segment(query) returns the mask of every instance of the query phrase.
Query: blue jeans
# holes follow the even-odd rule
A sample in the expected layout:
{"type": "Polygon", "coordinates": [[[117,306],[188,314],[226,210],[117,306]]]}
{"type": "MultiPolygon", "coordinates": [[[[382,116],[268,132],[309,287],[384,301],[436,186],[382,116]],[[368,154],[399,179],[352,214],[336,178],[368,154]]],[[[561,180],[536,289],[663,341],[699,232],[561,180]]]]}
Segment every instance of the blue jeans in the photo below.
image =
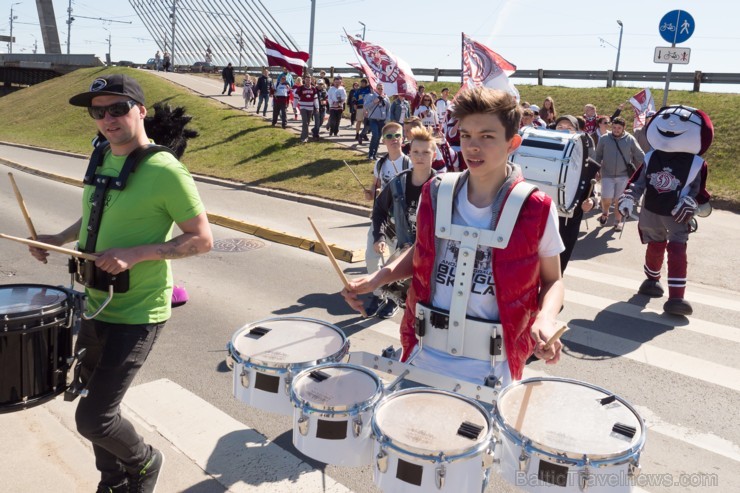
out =
{"type": "Polygon", "coordinates": [[[263,114],[263,116],[266,116],[266,112],[267,110],[269,98],[269,93],[266,93],[260,92],[257,105],[256,113],[259,113],[263,103],[264,103],[263,114]]]}
{"type": "Polygon", "coordinates": [[[378,119],[369,119],[370,130],[372,134],[369,146],[368,157],[373,158],[376,156],[380,141],[382,129],[384,125],[385,121],[378,119]]]}
{"type": "Polygon", "coordinates": [[[147,358],[164,324],[121,325],[92,320],[82,320],[75,351],[85,348],[86,352],[82,359],[80,378],[88,391],[87,397],[80,398],[75,415],[78,432],[92,442],[97,468],[101,473],[101,485],[114,486],[123,482],[127,473],[136,473],[151,454],[151,447],[146,444],[130,422],[121,416],[120,405],[136,374],[147,358]]]}

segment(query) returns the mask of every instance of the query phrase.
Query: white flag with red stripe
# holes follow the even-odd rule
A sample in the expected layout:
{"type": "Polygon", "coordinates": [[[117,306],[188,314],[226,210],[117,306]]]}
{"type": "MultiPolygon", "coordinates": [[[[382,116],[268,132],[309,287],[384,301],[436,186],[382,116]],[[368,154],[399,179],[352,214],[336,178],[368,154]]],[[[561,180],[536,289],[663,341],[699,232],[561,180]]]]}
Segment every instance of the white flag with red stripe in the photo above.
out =
{"type": "Polygon", "coordinates": [[[268,66],[278,66],[287,68],[291,72],[299,75],[303,74],[304,70],[307,66],[307,62],[310,56],[307,52],[293,51],[286,48],[275,42],[270,40],[264,36],[265,50],[268,66]]]}
{"type": "Polygon", "coordinates": [[[634,117],[633,129],[637,129],[641,128],[645,125],[647,117],[647,112],[650,111],[655,112],[655,103],[650,90],[651,89],[645,88],[630,98],[629,102],[633,107],[635,116],[634,117]]]}
{"type": "Polygon", "coordinates": [[[390,96],[398,94],[404,96],[408,99],[412,99],[417,93],[417,84],[410,66],[404,61],[382,47],[353,37],[345,32],[346,36],[353,48],[364,73],[368,76],[368,80],[373,88],[379,83],[383,84],[386,95],[390,96]]]}
{"type": "Polygon", "coordinates": [[[518,102],[520,98],[519,93],[508,77],[516,71],[516,67],[501,56],[486,46],[476,41],[462,33],[462,88],[472,88],[482,86],[507,91],[516,97],[518,102]]]}

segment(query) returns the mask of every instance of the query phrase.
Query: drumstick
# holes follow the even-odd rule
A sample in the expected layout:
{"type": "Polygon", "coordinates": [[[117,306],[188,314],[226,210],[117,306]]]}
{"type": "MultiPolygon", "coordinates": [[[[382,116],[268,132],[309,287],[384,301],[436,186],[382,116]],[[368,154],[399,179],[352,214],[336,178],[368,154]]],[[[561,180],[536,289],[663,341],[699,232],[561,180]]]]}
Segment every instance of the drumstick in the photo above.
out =
{"type": "Polygon", "coordinates": [[[82,252],[37,241],[7,235],[0,233],[0,238],[2,238],[21,243],[38,248],[65,254],[91,261],[95,261],[98,256],[82,252]]]}
{"type": "MultiPolygon", "coordinates": [[[[312,227],[326,255],[329,259],[331,263],[341,280],[344,286],[347,290],[351,290],[348,280],[343,272],[339,266],[332,252],[326,243],[310,217],[307,218],[312,227]]],[[[363,317],[367,318],[367,315],[364,309],[365,308],[361,308],[361,313],[363,317]]]]}
{"type": "Polygon", "coordinates": [[[33,240],[37,240],[37,234],[32,222],[29,214],[20,191],[14,179],[13,174],[9,171],[8,175],[20,208],[29,230],[33,240]]]}
{"type": "Polygon", "coordinates": [[[522,427],[531,396],[534,383],[527,384],[523,398],[520,405],[520,409],[516,420],[515,427],[516,430],[522,430],[522,427]]]}
{"type": "Polygon", "coordinates": [[[347,162],[343,160],[344,164],[348,167],[354,177],[362,188],[365,193],[369,193],[369,191],[363,184],[347,162]]]}
{"type": "MultiPolygon", "coordinates": [[[[38,236],[33,224],[26,206],[21,193],[14,179],[13,175],[10,171],[8,175],[21,211],[23,216],[25,220],[31,236],[31,239],[36,240],[38,236]]],[[[45,264],[49,262],[45,259],[43,261],[45,264]]]]}
{"type": "Polygon", "coordinates": [[[544,347],[542,351],[548,351],[554,343],[558,341],[563,334],[568,330],[569,330],[568,326],[564,324],[554,335],[549,338],[544,347]]]}

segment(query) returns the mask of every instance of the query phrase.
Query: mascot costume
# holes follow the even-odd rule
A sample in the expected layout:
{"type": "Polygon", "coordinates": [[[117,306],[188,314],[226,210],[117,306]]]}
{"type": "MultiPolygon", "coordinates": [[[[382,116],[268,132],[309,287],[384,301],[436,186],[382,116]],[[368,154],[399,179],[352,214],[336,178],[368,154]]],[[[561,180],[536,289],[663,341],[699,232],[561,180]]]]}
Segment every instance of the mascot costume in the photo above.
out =
{"type": "Polygon", "coordinates": [[[677,315],[691,315],[693,310],[689,302],[684,299],[687,274],[687,243],[693,217],[704,203],[707,207],[710,197],[705,188],[708,164],[700,156],[706,152],[713,140],[714,132],[712,122],[704,112],[693,108],[677,105],[662,108],[656,113],[646,127],[645,133],[652,150],[646,154],[645,161],[631,178],[627,188],[618,201],[619,211],[627,217],[644,193],[644,204],[641,210],[638,226],[642,243],[647,245],[644,268],[646,279],[639,288],[639,293],[651,297],[662,297],[665,289],[660,282],[661,271],[665,255],[667,250],[667,280],[669,297],[663,307],[666,313],[677,315]]]}

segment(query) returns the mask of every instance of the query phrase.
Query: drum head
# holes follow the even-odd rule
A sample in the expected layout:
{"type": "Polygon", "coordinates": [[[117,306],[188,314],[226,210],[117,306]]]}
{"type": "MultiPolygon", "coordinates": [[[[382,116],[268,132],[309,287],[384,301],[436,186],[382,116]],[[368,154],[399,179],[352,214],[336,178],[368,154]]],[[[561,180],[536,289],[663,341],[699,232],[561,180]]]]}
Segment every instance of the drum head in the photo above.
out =
{"type": "Polygon", "coordinates": [[[318,361],[322,363],[324,359],[341,352],[347,343],[346,338],[340,329],[330,324],[316,320],[286,317],[266,320],[245,326],[235,333],[232,340],[232,344],[235,349],[244,360],[255,364],[273,367],[286,367],[291,365],[318,361]]]}
{"type": "Polygon", "coordinates": [[[312,408],[322,410],[343,411],[355,408],[363,409],[380,395],[382,388],[381,380],[369,370],[358,366],[345,364],[329,364],[315,367],[304,371],[295,378],[292,384],[295,396],[301,404],[306,403],[312,408]]]}
{"type": "Polygon", "coordinates": [[[377,405],[373,419],[374,426],[396,446],[409,451],[416,451],[430,455],[436,455],[442,452],[448,456],[460,455],[475,447],[484,440],[490,429],[488,418],[484,410],[473,401],[461,395],[430,389],[412,389],[398,392],[387,397],[377,405]],[[461,426],[470,429],[480,429],[474,438],[459,433],[461,426]],[[473,426],[464,425],[466,422],[473,426]]]}
{"type": "Polygon", "coordinates": [[[57,308],[63,307],[68,298],[67,292],[53,286],[24,284],[0,286],[0,318],[11,322],[15,319],[26,318],[36,315],[45,315],[57,308]]]}
{"type": "Polygon", "coordinates": [[[569,457],[580,458],[586,455],[593,459],[600,457],[607,458],[617,456],[632,449],[643,437],[642,420],[621,398],[612,399],[613,394],[578,381],[551,379],[532,379],[511,385],[502,392],[497,403],[496,416],[508,431],[532,441],[534,445],[548,452],[566,453],[569,457]],[[615,424],[625,425],[636,430],[633,437],[613,431],[615,424]]]}

